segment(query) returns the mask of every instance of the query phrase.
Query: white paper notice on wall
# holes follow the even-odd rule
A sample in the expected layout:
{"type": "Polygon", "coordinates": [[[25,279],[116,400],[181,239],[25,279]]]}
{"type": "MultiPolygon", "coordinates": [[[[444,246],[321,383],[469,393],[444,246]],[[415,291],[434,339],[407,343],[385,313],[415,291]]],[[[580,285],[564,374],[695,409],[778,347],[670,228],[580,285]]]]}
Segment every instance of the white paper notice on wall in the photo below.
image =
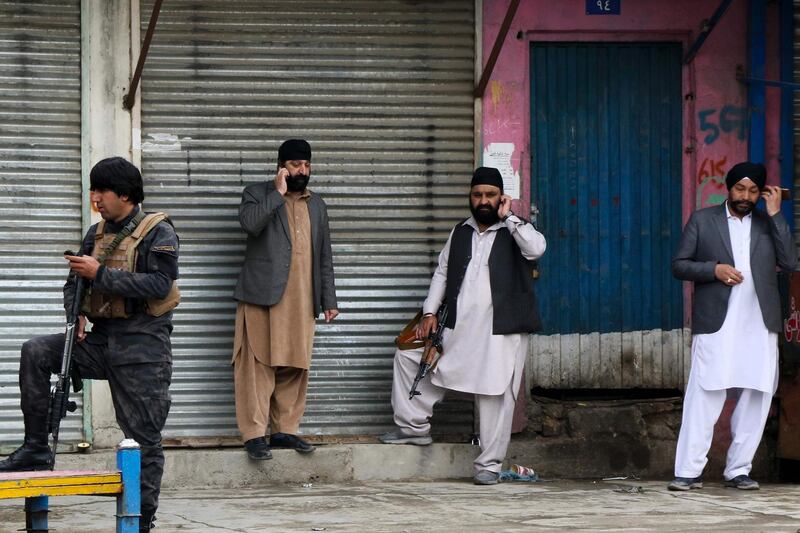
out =
{"type": "Polygon", "coordinates": [[[504,194],[511,196],[514,199],[520,199],[520,179],[519,172],[514,170],[512,159],[515,149],[514,143],[490,143],[485,147],[483,155],[483,166],[497,168],[503,177],[504,194]]]}

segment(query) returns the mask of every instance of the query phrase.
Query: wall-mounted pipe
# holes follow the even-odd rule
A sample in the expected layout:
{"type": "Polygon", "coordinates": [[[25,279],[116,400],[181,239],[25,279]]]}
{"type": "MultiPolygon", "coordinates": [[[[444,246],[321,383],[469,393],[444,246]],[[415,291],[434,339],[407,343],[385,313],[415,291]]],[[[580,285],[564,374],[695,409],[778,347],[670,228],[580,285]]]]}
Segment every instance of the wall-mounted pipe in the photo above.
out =
{"type": "MultiPolygon", "coordinates": [[[[794,109],[793,100],[794,92],[785,86],[781,92],[780,105],[780,116],[779,149],[781,186],[790,190],[794,189],[794,156],[793,119],[794,109]]],[[[780,0],[779,10],[780,38],[780,78],[782,83],[795,85],[794,90],[800,89],[800,84],[793,83],[793,74],[794,52],[793,48],[794,32],[794,13],[792,0],[780,0]]],[[[791,228],[794,229],[794,213],[792,200],[783,201],[782,209],[791,228]]]]}
{"type": "MultiPolygon", "coordinates": [[[[754,83],[749,85],[748,94],[748,103],[750,123],[748,157],[751,162],[765,162],[766,116],[766,86],[762,83],[754,83]]],[[[765,79],[766,43],[765,29],[766,23],[766,0],[750,0],[750,26],[749,31],[750,53],[750,61],[749,72],[751,77],[755,79],[765,79]]]]}
{"type": "Polygon", "coordinates": [[[504,19],[502,23],[486,65],[479,81],[474,91],[474,98],[482,98],[491,75],[506,37],[512,21],[521,0],[512,0],[508,8],[504,19]]]}
{"type": "Polygon", "coordinates": [[[123,98],[123,106],[128,110],[132,109],[135,103],[135,96],[141,76],[143,68],[149,49],[155,29],[163,0],[156,0],[154,4],[152,13],[141,49],[140,54],[134,74],[132,78],[129,91],[123,98]]]}
{"type": "Polygon", "coordinates": [[[732,0],[723,0],[710,18],[703,21],[702,29],[698,36],[688,50],[683,60],[684,64],[689,64],[697,54],[704,43],[732,2],[732,0]]]}

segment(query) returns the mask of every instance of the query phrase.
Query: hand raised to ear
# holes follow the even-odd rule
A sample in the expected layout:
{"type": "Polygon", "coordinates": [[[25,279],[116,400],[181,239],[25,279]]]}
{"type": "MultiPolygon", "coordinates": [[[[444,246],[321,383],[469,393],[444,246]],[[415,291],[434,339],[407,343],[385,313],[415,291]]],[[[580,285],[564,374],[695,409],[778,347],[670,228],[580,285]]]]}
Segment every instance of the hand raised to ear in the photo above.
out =
{"type": "Polygon", "coordinates": [[[765,186],[764,190],[762,191],[761,196],[765,201],[767,213],[771,216],[773,216],[781,211],[781,191],[780,187],[774,186],[765,186]]]}
{"type": "Polygon", "coordinates": [[[500,201],[498,212],[498,217],[502,220],[511,210],[512,200],[511,196],[507,195],[502,195],[500,201]]]}
{"type": "Polygon", "coordinates": [[[284,166],[278,170],[278,171],[274,179],[276,189],[281,195],[285,195],[287,191],[287,183],[286,181],[290,174],[288,170],[284,166]]]}

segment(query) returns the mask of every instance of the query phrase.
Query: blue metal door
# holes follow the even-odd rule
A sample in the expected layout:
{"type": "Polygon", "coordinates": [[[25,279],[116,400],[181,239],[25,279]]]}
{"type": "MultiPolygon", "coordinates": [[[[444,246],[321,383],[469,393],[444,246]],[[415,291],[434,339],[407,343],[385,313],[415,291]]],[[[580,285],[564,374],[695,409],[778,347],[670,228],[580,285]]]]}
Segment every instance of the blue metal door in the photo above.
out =
{"type": "Polygon", "coordinates": [[[539,209],[537,224],[548,239],[548,249],[540,264],[541,276],[537,286],[546,334],[598,333],[677,329],[682,325],[682,285],[670,275],[670,259],[681,233],[681,46],[676,43],[533,43],[531,49],[531,103],[532,203],[539,209]]]}

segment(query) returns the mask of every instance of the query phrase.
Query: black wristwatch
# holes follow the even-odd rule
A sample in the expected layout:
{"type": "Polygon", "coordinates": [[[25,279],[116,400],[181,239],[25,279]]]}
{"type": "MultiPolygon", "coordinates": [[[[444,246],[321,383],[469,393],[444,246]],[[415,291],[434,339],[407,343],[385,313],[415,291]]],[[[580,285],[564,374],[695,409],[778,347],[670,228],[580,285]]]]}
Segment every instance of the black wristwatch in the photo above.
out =
{"type": "Polygon", "coordinates": [[[512,210],[509,210],[507,214],[502,218],[502,222],[506,222],[507,221],[509,217],[513,216],[514,214],[512,210]]]}

